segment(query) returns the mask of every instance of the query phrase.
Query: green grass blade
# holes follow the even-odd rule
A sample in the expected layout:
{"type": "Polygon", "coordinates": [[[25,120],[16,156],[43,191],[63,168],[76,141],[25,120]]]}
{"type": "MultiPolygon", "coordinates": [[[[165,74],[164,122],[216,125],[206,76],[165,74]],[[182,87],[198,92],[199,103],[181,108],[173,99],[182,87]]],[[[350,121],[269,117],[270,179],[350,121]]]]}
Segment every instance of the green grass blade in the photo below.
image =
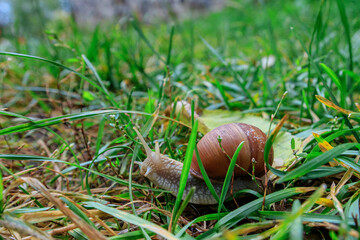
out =
{"type": "Polygon", "coordinates": [[[190,190],[186,196],[179,209],[180,210],[178,210],[173,222],[174,222],[172,231],[174,232],[176,228],[176,224],[178,220],[188,204],[194,193],[196,188],[193,186],[190,190]]]}
{"type": "Polygon", "coordinates": [[[131,21],[131,22],[134,28],[140,37],[146,44],[157,57],[161,62],[165,63],[165,62],[160,55],[154,48],[150,42],[146,37],[140,26],[138,22],[134,20],[131,21]]]}
{"type": "Polygon", "coordinates": [[[19,53],[9,52],[0,52],[0,55],[12,56],[17,57],[29,59],[31,59],[48,63],[55,66],[62,68],[74,73],[76,75],[90,83],[90,84],[101,92],[105,94],[106,94],[101,87],[97,85],[94,81],[88,78],[84,75],[76,71],[71,68],[57,62],[47,59],[40,57],[29,55],[19,53]]]}
{"type": "Polygon", "coordinates": [[[289,230],[290,226],[294,226],[294,222],[299,218],[301,219],[302,214],[310,210],[317,200],[322,196],[326,189],[326,188],[325,184],[323,184],[302,204],[299,210],[292,213],[285,219],[279,227],[272,239],[277,240],[285,239],[289,230]]]}
{"type": "Polygon", "coordinates": [[[64,201],[71,211],[75,213],[77,215],[92,227],[95,228],[96,228],[95,224],[88,218],[88,216],[75,205],[70,201],[66,198],[64,197],[60,197],[61,200],[64,201]]]}
{"type": "Polygon", "coordinates": [[[175,26],[172,26],[171,28],[170,37],[168,51],[166,63],[167,66],[171,65],[170,64],[171,58],[171,54],[173,46],[173,38],[175,30],[175,26]]]}
{"type": "Polygon", "coordinates": [[[317,178],[325,177],[337,174],[346,171],[346,168],[345,168],[341,166],[336,166],[338,167],[319,167],[311,171],[304,176],[303,176],[298,179],[302,180],[319,179],[317,178]]]}
{"type": "MultiPolygon", "coordinates": [[[[230,162],[227,172],[222,189],[219,201],[218,210],[218,214],[220,214],[220,212],[223,207],[224,202],[228,192],[230,186],[230,182],[232,178],[238,155],[242,148],[244,144],[244,141],[242,141],[238,146],[230,162]]],[[[220,218],[220,215],[219,216],[220,218]]]]}
{"type": "MultiPolygon", "coordinates": [[[[325,3],[325,1],[321,1],[319,10],[315,21],[314,28],[311,35],[311,38],[308,49],[310,57],[313,53],[312,48],[314,40],[315,40],[315,35],[320,36],[321,36],[321,32],[324,25],[322,20],[323,16],[323,7],[325,3]]],[[[306,94],[307,92],[306,97],[305,99],[309,101],[311,98],[311,102],[315,101],[314,100],[314,96],[312,83],[311,78],[311,71],[312,67],[311,63],[311,59],[309,57],[308,62],[308,80],[306,94]]],[[[318,45],[320,41],[319,36],[317,39],[317,43],[318,45]]],[[[303,93],[305,94],[305,92],[303,89],[303,93]]],[[[317,51],[320,49],[316,49],[317,51]]],[[[308,108],[309,112],[310,108],[308,108]]],[[[309,116],[311,116],[310,113],[309,116]]]]}
{"type": "Polygon", "coordinates": [[[90,42],[89,47],[87,49],[87,53],[86,55],[90,61],[95,61],[96,59],[97,54],[99,47],[99,43],[100,39],[99,35],[100,33],[99,29],[100,29],[99,25],[97,26],[96,26],[92,36],[92,38],[90,42]]]}
{"type": "MultiPolygon", "coordinates": [[[[224,217],[220,219],[218,223],[214,226],[219,229],[223,226],[230,227],[234,225],[238,222],[247,217],[256,211],[261,209],[263,202],[263,198],[259,198],[249,203],[244,205],[237,209],[231,212],[224,217]]],[[[282,190],[270,194],[266,196],[265,201],[265,205],[267,205],[299,194],[314,190],[314,188],[290,188],[282,190]]]]}
{"type": "MultiPolygon", "coordinates": [[[[326,222],[334,224],[341,224],[343,220],[340,216],[336,215],[328,215],[320,213],[303,213],[301,218],[303,222],[315,222],[313,223],[320,222],[326,222]]],[[[258,213],[260,217],[267,219],[281,220],[285,219],[289,216],[290,212],[280,211],[259,211],[258,213]]],[[[346,223],[351,226],[355,226],[356,224],[353,218],[350,217],[345,219],[346,223]]]]}
{"type": "Polygon", "coordinates": [[[349,118],[355,119],[357,119],[355,118],[360,119],[360,113],[350,113],[349,116],[349,118]]]}
{"type": "Polygon", "coordinates": [[[348,22],[348,18],[346,13],[345,6],[343,0],[337,0],[337,4],[340,14],[342,24],[344,28],[347,42],[348,46],[349,58],[349,70],[352,71],[353,69],[353,59],[352,44],[351,40],[350,27],[348,22]]]}
{"type": "Polygon", "coordinates": [[[218,51],[215,50],[205,39],[200,36],[200,38],[204,43],[206,46],[211,52],[223,65],[227,66],[228,64],[225,60],[218,52],[218,51]]]}
{"type": "MultiPolygon", "coordinates": [[[[264,157],[266,166],[268,170],[271,170],[271,172],[278,176],[282,176],[286,174],[286,173],[282,171],[272,167],[269,163],[269,158],[273,143],[274,143],[277,135],[279,133],[280,127],[276,127],[270,135],[269,135],[265,144],[264,151],[264,157]]],[[[283,121],[287,120],[285,119],[287,118],[283,118],[283,121]]]]}
{"type": "Polygon", "coordinates": [[[74,239],[79,240],[88,240],[87,236],[79,229],[77,228],[78,229],[74,229],[70,231],[69,232],[69,233],[74,239]]]}
{"type": "MultiPolygon", "coordinates": [[[[113,110],[101,110],[84,112],[78,113],[59,116],[51,118],[43,119],[10,127],[6,128],[0,130],[0,135],[4,135],[16,133],[30,130],[49,126],[69,121],[73,121],[78,120],[111,114],[119,114],[123,113],[143,115],[147,115],[151,116],[151,114],[138,111],[118,110],[113,110]]],[[[0,111],[0,115],[14,116],[18,116],[27,119],[27,118],[20,115],[4,111],[0,111]]],[[[159,117],[173,121],[178,121],[165,116],[159,115],[159,117]]],[[[183,123],[181,124],[187,126],[187,125],[183,123]]],[[[28,120],[31,121],[31,119],[28,120]]]]}
{"type": "MultiPolygon", "coordinates": [[[[307,54],[312,64],[313,63],[315,66],[315,68],[319,76],[319,78],[323,84],[331,99],[336,105],[340,106],[340,105],[335,96],[333,92],[329,86],[328,86],[326,81],[325,80],[322,76],[320,68],[316,61],[315,61],[309,53],[304,43],[298,35],[296,31],[292,28],[293,32],[294,32],[296,37],[299,41],[304,50],[307,54]]],[[[353,129],[353,127],[349,120],[347,115],[343,114],[340,114],[344,117],[344,121],[345,123],[348,127],[350,129],[353,129]]],[[[352,133],[358,142],[360,143],[360,138],[357,132],[353,130],[352,131],[352,133]]]]}
{"type": "Polygon", "coordinates": [[[118,209],[114,208],[95,202],[86,202],[86,206],[88,207],[95,208],[112,216],[123,221],[149,230],[165,238],[165,239],[169,239],[174,240],[179,238],[176,237],[172,234],[161,227],[155,224],[137,216],[130,214],[124,211],[116,210],[118,209]]]}
{"type": "MultiPolygon", "coordinates": [[[[339,130],[334,132],[332,131],[328,132],[328,131],[321,134],[320,136],[322,137],[329,143],[333,141],[335,139],[342,136],[346,136],[350,134],[351,134],[352,129],[345,129],[343,130],[339,130]],[[330,135],[328,134],[331,133],[330,135]],[[325,136],[327,137],[324,137],[325,136]]],[[[312,153],[319,152],[320,150],[320,148],[318,144],[311,150],[310,154],[312,153]]],[[[353,129],[355,131],[360,131],[360,126],[353,129]]],[[[315,138],[314,141],[315,143],[315,138]]]]}
{"type": "MultiPolygon", "coordinates": [[[[175,219],[174,218],[177,214],[183,196],[187,181],[191,164],[191,162],[195,147],[196,143],[197,132],[198,124],[198,120],[195,120],[191,133],[188,144],[186,152],[181,175],[179,184],[179,188],[172,215],[173,215],[173,220],[175,219]]],[[[173,226],[176,225],[176,222],[172,221],[173,226]]]]}
{"type": "Polygon", "coordinates": [[[354,218],[356,216],[360,216],[359,201],[360,197],[359,193],[359,189],[356,194],[353,195],[345,208],[345,216],[349,219],[354,218]]]}
{"type": "Polygon", "coordinates": [[[336,75],[335,72],[323,63],[320,63],[319,65],[326,73],[330,78],[332,81],[340,91],[341,95],[341,107],[345,107],[345,99],[347,96],[347,94],[345,90],[344,92],[344,86],[346,90],[346,85],[347,84],[342,84],[339,79],[336,75]]]}
{"type": "Polygon", "coordinates": [[[238,73],[236,73],[233,69],[215,49],[203,38],[200,36],[201,39],[207,47],[218,59],[232,74],[234,78],[237,82],[238,84],[244,92],[247,97],[248,97],[252,104],[256,107],[257,105],[255,101],[249,92],[245,85],[245,81],[239,77],[238,73]]]}
{"type": "Polygon", "coordinates": [[[86,64],[92,72],[97,80],[101,88],[103,93],[105,93],[105,95],[110,102],[111,102],[112,106],[118,108],[120,107],[118,103],[117,102],[113,100],[113,98],[110,94],[109,92],[103,83],[102,79],[100,77],[97,72],[95,68],[92,64],[86,57],[85,55],[82,55],[82,57],[86,64]]]}
{"type": "Polygon", "coordinates": [[[101,146],[102,139],[104,135],[104,131],[105,123],[107,119],[104,117],[103,117],[100,122],[98,132],[95,147],[96,145],[95,150],[95,155],[98,155],[99,154],[99,150],[101,146]]]}
{"type": "MultiPolygon", "coordinates": [[[[191,225],[198,222],[208,221],[212,220],[216,220],[218,219],[218,215],[217,213],[215,214],[209,214],[202,216],[198,217],[195,219],[191,221],[182,228],[176,235],[176,236],[180,238],[191,225]]],[[[226,215],[226,213],[220,213],[221,218],[222,217],[226,215]]]]}
{"type": "Polygon", "coordinates": [[[336,159],[342,162],[348,166],[352,168],[359,173],[360,173],[360,165],[356,163],[352,160],[351,160],[348,158],[347,158],[340,157],[336,159]]]}
{"type": "Polygon", "coordinates": [[[333,70],[323,63],[318,64],[320,65],[320,66],[327,74],[337,87],[340,91],[343,95],[344,94],[344,90],[343,85],[340,81],[339,78],[338,78],[333,70]]]}
{"type": "MultiPolygon", "coordinates": [[[[139,230],[138,231],[134,231],[123,233],[119,235],[110,237],[107,239],[112,240],[137,240],[142,238],[143,237],[143,233],[139,230]]],[[[146,231],[149,236],[153,236],[156,234],[148,230],[146,230],[146,231]]]]}
{"type": "MultiPolygon", "coordinates": [[[[213,228],[199,236],[197,239],[208,239],[216,234],[217,231],[224,230],[224,228],[229,228],[235,225],[240,221],[256,212],[256,211],[261,210],[264,201],[262,197],[244,205],[237,209],[227,214],[218,221],[213,228]]],[[[308,187],[299,187],[295,188],[290,188],[278,191],[270,194],[266,196],[265,201],[265,205],[271,204],[291,197],[299,194],[304,193],[315,190],[315,188],[308,187]]]]}
{"type": "Polygon", "coordinates": [[[228,110],[231,110],[232,108],[225,91],[220,82],[216,79],[215,80],[214,84],[220,93],[222,97],[222,99],[224,103],[224,104],[228,110]]]}
{"type": "MultiPolygon", "coordinates": [[[[44,161],[56,162],[68,165],[75,167],[79,169],[88,171],[94,174],[105,178],[120,184],[128,186],[129,185],[128,181],[124,180],[93,170],[84,167],[70,162],[52,158],[39,156],[32,155],[12,154],[0,154],[0,159],[16,160],[27,161],[37,161],[46,162],[44,161]]],[[[149,186],[144,186],[139,184],[135,184],[133,183],[132,185],[137,188],[144,189],[150,189],[153,191],[165,191],[163,190],[156,189],[152,188],[147,187],[149,186]]]]}
{"type": "MultiPolygon", "coordinates": [[[[295,240],[302,240],[303,238],[303,230],[304,232],[301,216],[297,216],[293,221],[291,225],[291,230],[289,234],[290,235],[290,239],[295,240]]],[[[301,207],[301,204],[299,200],[295,200],[292,207],[292,214],[295,214],[300,211],[301,207]]]]}
{"type": "Polygon", "coordinates": [[[4,199],[5,201],[3,194],[4,187],[3,184],[3,177],[2,170],[0,170],[0,217],[1,215],[5,209],[5,203],[4,199]]]}
{"type": "Polygon", "coordinates": [[[276,182],[280,183],[292,180],[305,175],[307,173],[314,169],[315,169],[327,163],[332,160],[332,159],[337,157],[347,150],[354,147],[359,147],[360,145],[356,143],[347,143],[345,144],[339,145],[332,149],[309,161],[303,164],[299,167],[283,176],[276,182]]]}
{"type": "MultiPolygon", "coordinates": [[[[95,111],[91,111],[71,114],[59,116],[51,118],[43,119],[22,124],[6,128],[0,130],[0,135],[4,135],[16,133],[30,130],[49,126],[62,123],[69,121],[73,121],[78,120],[111,114],[128,113],[138,114],[143,115],[150,115],[152,114],[137,111],[115,110],[99,110],[95,111]]],[[[13,114],[5,111],[4,111],[0,111],[0,115],[17,116],[13,114]]]]}

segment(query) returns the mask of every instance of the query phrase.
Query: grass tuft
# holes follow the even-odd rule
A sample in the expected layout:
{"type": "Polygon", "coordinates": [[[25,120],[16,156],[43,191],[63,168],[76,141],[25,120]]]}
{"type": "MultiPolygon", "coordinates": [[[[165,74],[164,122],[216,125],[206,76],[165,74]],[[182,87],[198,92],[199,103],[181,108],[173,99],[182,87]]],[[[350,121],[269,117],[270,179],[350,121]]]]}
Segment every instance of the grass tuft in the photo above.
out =
{"type": "MultiPolygon", "coordinates": [[[[36,238],[41,239],[147,239],[159,237],[169,239],[268,239],[302,239],[306,238],[359,239],[360,159],[360,94],[359,1],[279,1],[227,1],[223,8],[213,11],[193,14],[183,19],[172,18],[151,24],[142,21],[140,15],[130,19],[125,17],[117,21],[100,22],[94,27],[87,28],[78,24],[73,18],[44,11],[43,6],[55,7],[45,1],[22,2],[14,0],[14,26],[1,28],[0,37],[0,239],[36,238]],[[266,162],[267,176],[263,178],[266,192],[261,194],[247,188],[233,194],[237,201],[226,198],[233,171],[235,154],[228,171],[222,193],[219,197],[200,161],[199,166],[205,182],[219,204],[206,206],[191,204],[190,200],[194,190],[185,191],[193,154],[198,155],[196,143],[210,128],[200,114],[220,109],[250,117],[262,118],[271,123],[261,127],[268,130],[268,139],[263,153],[266,160],[273,146],[276,158],[272,167],[266,162]],[[151,149],[159,147],[160,153],[184,163],[177,196],[158,187],[140,174],[140,167],[146,156],[137,141],[134,128],[139,129],[151,149]],[[175,109],[182,100],[183,109],[175,109]],[[30,8],[34,14],[23,13],[30,8]]],[[[213,122],[222,123],[223,119],[214,116],[213,122]]],[[[237,152],[246,147],[245,142],[237,152]]]]}

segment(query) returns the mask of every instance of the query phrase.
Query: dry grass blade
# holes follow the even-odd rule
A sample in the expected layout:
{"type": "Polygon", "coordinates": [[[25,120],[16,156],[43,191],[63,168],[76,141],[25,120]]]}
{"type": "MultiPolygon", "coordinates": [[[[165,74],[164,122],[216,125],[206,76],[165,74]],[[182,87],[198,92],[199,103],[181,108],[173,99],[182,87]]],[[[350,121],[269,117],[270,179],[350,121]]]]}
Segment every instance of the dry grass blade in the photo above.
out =
{"type": "MultiPolygon", "coordinates": [[[[314,138],[315,138],[318,143],[318,145],[321,151],[324,152],[328,151],[334,148],[324,139],[318,134],[314,132],[312,134],[314,138]]],[[[339,162],[334,158],[334,162],[329,162],[329,165],[333,167],[337,165],[338,165],[339,162]]],[[[346,165],[340,162],[341,165],[346,168],[346,165]]]]}
{"type": "Polygon", "coordinates": [[[224,235],[226,239],[236,239],[236,236],[243,235],[245,235],[265,229],[267,229],[271,227],[273,227],[278,224],[282,222],[278,220],[273,220],[275,221],[268,221],[261,223],[255,223],[245,224],[238,228],[232,231],[226,231],[224,235]]]}
{"type": "MultiPolygon", "coordinates": [[[[21,219],[22,219],[30,223],[37,223],[49,221],[65,217],[65,215],[62,211],[58,210],[53,210],[55,211],[45,211],[26,213],[22,214],[21,219]]],[[[89,213],[89,216],[96,218],[106,218],[111,215],[109,215],[98,210],[87,210],[87,213],[89,213]]]]}
{"type": "Polygon", "coordinates": [[[114,217],[119,219],[125,222],[136,225],[145,229],[147,229],[165,238],[166,239],[171,239],[175,240],[179,238],[174,236],[171,232],[169,232],[160,226],[157,225],[151,222],[132,214],[130,214],[124,211],[121,211],[111,207],[95,202],[89,202],[88,201],[87,206],[95,208],[113,216],[114,217]]]}
{"type": "Polygon", "coordinates": [[[345,217],[344,211],[341,203],[336,196],[335,192],[336,188],[336,187],[335,183],[333,183],[330,189],[330,195],[334,203],[335,208],[337,209],[342,219],[346,218],[345,217]]]}
{"type": "Polygon", "coordinates": [[[85,235],[89,237],[89,239],[99,240],[103,239],[104,240],[107,238],[104,236],[98,231],[89,225],[83,220],[78,216],[75,214],[68,208],[58,199],[53,196],[41,182],[34,178],[24,177],[19,179],[28,184],[38,191],[42,194],[51,202],[58,208],[70,219],[77,225],[77,227],[81,229],[85,235]]]}
{"type": "Polygon", "coordinates": [[[326,185],[324,184],[323,184],[303,203],[301,205],[296,211],[288,215],[286,219],[279,225],[272,228],[267,231],[260,234],[261,238],[267,238],[271,236],[272,236],[272,239],[285,239],[287,235],[288,232],[293,225],[296,219],[301,218],[302,215],[310,210],[318,199],[322,196],[326,189],[326,185]]]}
{"type": "MultiPolygon", "coordinates": [[[[107,9],[77,0],[73,9],[62,1],[30,1],[0,0],[10,5],[10,23],[0,29],[0,225],[0,239],[30,240],[35,239],[187,239],[293,239],[359,239],[360,225],[360,67],[355,56],[360,56],[359,39],[360,30],[359,17],[360,0],[310,1],[220,1],[226,4],[211,4],[217,1],[166,1],[172,4],[157,4],[160,0],[147,1],[146,9],[131,1],[112,1],[107,9]],[[244,188],[233,194],[233,199],[218,196],[212,186],[210,171],[200,168],[207,186],[219,205],[188,204],[181,191],[190,189],[188,178],[189,163],[197,152],[192,151],[195,120],[199,123],[194,139],[199,140],[213,128],[232,122],[243,122],[260,128],[268,136],[265,148],[252,151],[253,144],[245,142],[241,154],[254,153],[254,158],[249,160],[253,177],[261,178],[263,192],[244,188]],[[143,177],[141,169],[146,153],[152,153],[157,157],[162,153],[183,163],[181,180],[167,190],[157,185],[150,170],[143,177]],[[143,136],[147,136],[148,149],[143,150],[132,127],[137,127],[143,136]],[[265,157],[265,174],[254,175],[258,171],[252,161],[265,157]],[[93,8],[91,18],[82,19],[83,10],[93,8]],[[129,6],[137,18],[132,22],[127,13],[129,6]],[[273,149],[274,161],[268,164],[273,149]],[[29,22],[28,13],[34,15],[29,22]]],[[[159,173],[168,181],[174,177],[165,160],[159,173]]],[[[235,151],[227,152],[227,142],[220,151],[232,157],[235,151]]],[[[230,180],[225,171],[220,181],[230,180]]]]}
{"type": "MultiPolygon", "coordinates": [[[[350,179],[354,173],[354,169],[350,167],[349,168],[338,183],[335,190],[335,195],[338,194],[341,189],[350,179]]],[[[360,155],[358,155],[355,159],[355,163],[357,163],[359,161],[360,155]]],[[[359,176],[358,173],[357,176],[359,176]]]]}
{"type": "MultiPolygon", "coordinates": [[[[67,200],[71,202],[78,208],[82,211],[89,217],[90,217],[95,220],[111,234],[111,235],[116,236],[116,233],[95,214],[91,213],[95,211],[88,210],[83,207],[75,202],[69,198],[66,197],[67,200]]],[[[102,213],[99,211],[97,211],[97,213],[102,213]]]]}
{"type": "MultiPolygon", "coordinates": [[[[316,223],[318,222],[313,222],[309,223],[304,223],[308,226],[313,227],[323,227],[327,229],[335,231],[339,231],[340,226],[330,223],[326,222],[322,222],[316,223]]],[[[349,235],[355,237],[357,239],[359,239],[360,235],[359,232],[355,231],[354,229],[350,229],[348,232],[349,235]]]]}
{"type": "Polygon", "coordinates": [[[20,219],[15,218],[7,214],[3,214],[1,218],[0,219],[0,226],[5,228],[9,230],[9,231],[13,231],[18,233],[22,235],[29,235],[38,239],[43,240],[49,240],[54,239],[49,234],[40,230],[28,223],[23,221],[20,219]]]}
{"type": "MultiPolygon", "coordinates": [[[[354,174],[359,178],[360,175],[358,173],[354,172],[354,169],[350,167],[349,167],[345,164],[334,159],[335,162],[330,162],[328,163],[332,166],[334,166],[338,165],[339,162],[341,166],[348,169],[344,175],[343,174],[342,178],[338,184],[337,189],[336,187],[335,195],[339,192],[341,188],[352,176],[354,174]]],[[[322,152],[325,152],[334,148],[324,139],[318,134],[313,132],[313,135],[316,140],[318,143],[319,147],[322,152]]],[[[359,159],[360,156],[358,155],[355,160],[355,163],[357,163],[359,159]]]]}
{"type": "Polygon", "coordinates": [[[324,139],[318,134],[314,132],[312,133],[314,137],[318,142],[319,147],[322,152],[325,152],[332,149],[333,147],[324,139]]]}
{"type": "Polygon", "coordinates": [[[66,233],[77,228],[78,227],[74,224],[71,224],[67,225],[67,226],[54,229],[48,232],[51,235],[58,235],[64,233],[66,233]]]}
{"type": "Polygon", "coordinates": [[[64,213],[62,211],[56,210],[54,211],[44,211],[38,212],[24,213],[21,217],[23,220],[33,224],[43,222],[50,221],[61,218],[65,217],[64,213]]]}
{"type": "Polygon", "coordinates": [[[319,101],[327,106],[336,110],[339,112],[343,113],[348,115],[349,114],[353,112],[348,110],[347,110],[340,107],[335,104],[327,99],[321,96],[317,95],[316,96],[316,97],[319,101]]]}
{"type": "Polygon", "coordinates": [[[333,201],[327,198],[319,198],[316,202],[316,204],[318,204],[322,206],[327,206],[325,207],[333,208],[334,206],[334,205],[333,201]]]}

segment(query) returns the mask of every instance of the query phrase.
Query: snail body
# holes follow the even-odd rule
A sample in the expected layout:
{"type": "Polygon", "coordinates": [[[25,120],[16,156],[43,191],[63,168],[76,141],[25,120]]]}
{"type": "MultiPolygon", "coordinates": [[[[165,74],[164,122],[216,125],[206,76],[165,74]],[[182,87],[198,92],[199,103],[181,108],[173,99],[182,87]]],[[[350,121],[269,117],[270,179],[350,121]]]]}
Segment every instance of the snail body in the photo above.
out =
{"type": "MultiPolygon", "coordinates": [[[[253,154],[250,148],[260,148],[265,145],[266,137],[264,133],[256,127],[246,124],[241,126],[247,128],[257,128],[246,131],[249,133],[260,134],[256,138],[246,137],[246,132],[244,130],[241,135],[233,124],[227,124],[214,129],[207,134],[199,141],[198,146],[200,157],[206,171],[211,180],[216,193],[220,196],[222,190],[223,184],[221,180],[225,177],[228,167],[230,161],[227,157],[231,158],[237,147],[242,141],[246,141],[244,144],[237,161],[237,166],[234,171],[235,177],[234,184],[229,188],[228,197],[230,194],[230,188],[234,192],[244,189],[252,189],[258,192],[262,191],[258,183],[251,179],[247,172],[251,173],[250,169],[255,165],[255,175],[260,176],[264,176],[264,168],[257,170],[258,166],[264,165],[263,158],[263,149],[262,152],[262,163],[258,163],[258,159],[261,154],[253,154]],[[232,152],[232,147],[228,146],[228,141],[237,146],[232,152]],[[220,145],[217,139],[218,135],[222,138],[221,145],[224,151],[220,147],[220,145]],[[225,171],[225,175],[218,174],[216,170],[225,171]],[[208,144],[215,139],[216,143],[208,144]],[[254,158],[257,164],[252,164],[254,158]],[[233,137],[234,134],[241,137],[233,137]],[[210,166],[213,161],[214,166],[210,166]],[[229,131],[223,130],[228,128],[229,131]],[[255,139],[259,139],[258,143],[255,139]],[[247,156],[247,160],[243,158],[247,156]]],[[[157,186],[161,188],[169,191],[176,196],[178,191],[181,173],[183,168],[183,164],[160,153],[159,145],[157,141],[155,147],[155,153],[151,150],[139,132],[135,129],[142,144],[146,151],[147,157],[141,164],[140,174],[146,177],[157,186]]],[[[191,203],[198,204],[217,204],[216,200],[212,195],[201,175],[197,162],[196,156],[194,155],[184,194],[185,197],[192,187],[196,187],[195,192],[190,200],[191,203]]],[[[273,156],[272,151],[269,158],[270,165],[271,164],[273,156]]]]}

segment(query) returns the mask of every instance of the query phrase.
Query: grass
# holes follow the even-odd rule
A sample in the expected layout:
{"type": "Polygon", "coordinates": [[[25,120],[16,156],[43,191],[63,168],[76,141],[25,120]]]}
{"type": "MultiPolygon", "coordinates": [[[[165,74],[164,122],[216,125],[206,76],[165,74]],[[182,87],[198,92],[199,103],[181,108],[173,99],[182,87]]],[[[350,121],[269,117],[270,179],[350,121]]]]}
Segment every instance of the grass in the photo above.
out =
{"type": "MultiPolygon", "coordinates": [[[[3,239],[34,236],[40,239],[130,239],[151,238],[156,234],[168,239],[207,239],[211,238],[238,239],[359,239],[359,188],[360,184],[359,143],[360,51],[358,37],[360,30],[359,5],[358,1],[267,1],[260,3],[249,1],[229,1],[225,9],[190,19],[176,20],[150,25],[132,19],[119,23],[105,23],[93,30],[80,28],[70,19],[54,19],[26,32],[26,21],[22,19],[12,32],[5,32],[6,48],[0,54],[1,107],[0,116],[0,235],[3,239]],[[186,122],[173,111],[165,110],[180,99],[192,102],[192,112],[207,109],[225,109],[263,117],[274,122],[276,130],[271,133],[265,151],[267,156],[278,131],[286,131],[303,140],[303,149],[296,149],[294,142],[287,143],[293,148],[294,154],[286,167],[280,169],[267,166],[274,175],[265,195],[252,194],[251,190],[243,190],[244,198],[223,203],[226,194],[219,195],[219,205],[203,206],[188,204],[192,192],[181,202],[182,193],[175,197],[165,190],[159,189],[139,174],[139,162],[146,159],[132,127],[137,127],[154,150],[156,139],[160,144],[160,151],[188,165],[195,147],[195,142],[201,138],[200,123],[193,118],[186,122]]],[[[33,21],[44,18],[38,5],[33,21]]],[[[181,179],[180,188],[185,190],[187,167],[181,179]]]]}

